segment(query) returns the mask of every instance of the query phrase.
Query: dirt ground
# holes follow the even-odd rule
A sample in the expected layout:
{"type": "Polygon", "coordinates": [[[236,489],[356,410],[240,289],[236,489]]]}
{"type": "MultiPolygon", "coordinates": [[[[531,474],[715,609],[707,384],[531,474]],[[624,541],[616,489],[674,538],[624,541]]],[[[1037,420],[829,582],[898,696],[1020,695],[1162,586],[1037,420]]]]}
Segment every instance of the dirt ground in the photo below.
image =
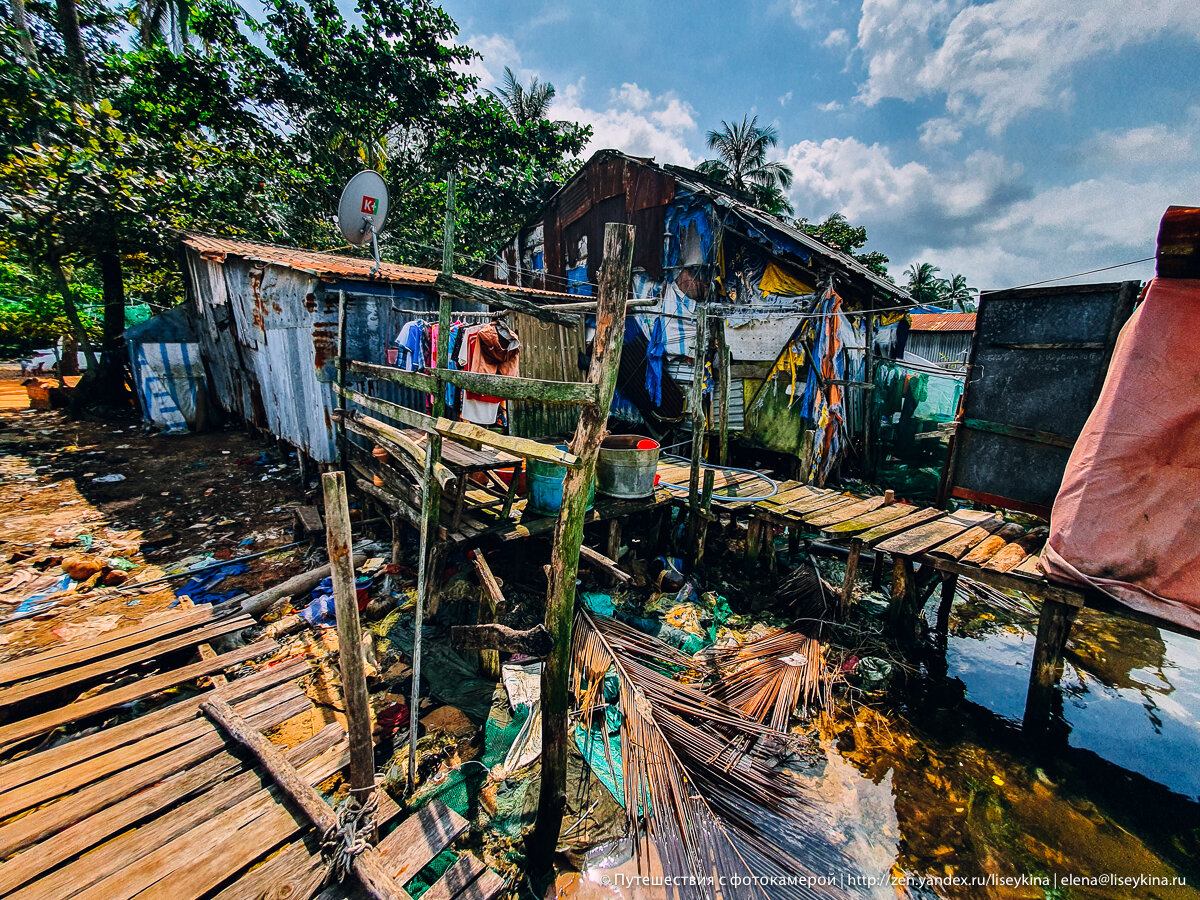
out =
{"type": "MultiPolygon", "coordinates": [[[[189,581],[187,576],[143,588],[135,587],[169,573],[261,552],[292,541],[292,508],[304,502],[295,459],[283,458],[271,443],[232,429],[195,435],[165,436],[147,432],[136,417],[117,421],[73,420],[63,412],[29,411],[15,369],[5,367],[0,379],[0,530],[0,660],[66,640],[76,640],[127,625],[184,602],[175,593],[189,581]],[[65,565],[81,578],[64,585],[65,565]]],[[[210,590],[249,594],[294,574],[304,566],[304,547],[248,560],[248,571],[225,578],[210,590]]]]}

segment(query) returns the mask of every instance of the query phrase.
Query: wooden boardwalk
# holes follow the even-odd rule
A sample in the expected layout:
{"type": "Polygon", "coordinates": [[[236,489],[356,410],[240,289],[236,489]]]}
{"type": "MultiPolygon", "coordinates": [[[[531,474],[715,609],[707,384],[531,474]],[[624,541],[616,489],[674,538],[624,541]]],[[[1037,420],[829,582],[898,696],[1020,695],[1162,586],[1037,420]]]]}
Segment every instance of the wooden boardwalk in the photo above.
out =
{"type": "MultiPolygon", "coordinates": [[[[246,617],[217,618],[205,607],[0,665],[0,708],[9,717],[0,729],[0,746],[10,758],[0,769],[0,897],[18,900],[168,900],[254,900],[268,896],[309,900],[329,882],[329,868],[309,819],[282,798],[271,777],[203,715],[201,703],[220,697],[261,732],[312,709],[297,681],[311,672],[306,659],[291,659],[229,681],[223,673],[277,650],[270,639],[218,655],[206,643],[254,624],[246,617]],[[201,693],[162,702],[151,711],[117,722],[164,691],[196,683],[199,678],[211,686],[201,693]],[[52,747],[48,738],[60,728],[94,726],[99,728],[52,747]],[[180,654],[196,653],[199,660],[178,666],[180,654]]],[[[404,884],[467,829],[467,822],[442,804],[432,804],[399,824],[377,847],[390,874],[404,884]]],[[[340,725],[330,724],[284,754],[310,786],[324,783],[348,765],[348,738],[340,725]]],[[[504,889],[503,880],[470,854],[462,854],[426,896],[486,900],[504,889]]],[[[395,802],[381,792],[376,822],[389,825],[401,812],[395,802]]],[[[358,897],[353,877],[327,896],[358,897]]]]}

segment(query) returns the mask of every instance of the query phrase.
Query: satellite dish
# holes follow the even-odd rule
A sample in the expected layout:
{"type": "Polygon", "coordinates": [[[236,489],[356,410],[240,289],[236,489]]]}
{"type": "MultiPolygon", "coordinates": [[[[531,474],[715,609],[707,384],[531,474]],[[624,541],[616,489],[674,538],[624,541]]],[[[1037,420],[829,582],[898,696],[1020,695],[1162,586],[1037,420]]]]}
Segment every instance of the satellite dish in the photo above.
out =
{"type": "Polygon", "coordinates": [[[338,211],[338,226],[347,243],[358,246],[371,239],[376,265],[372,270],[372,274],[379,269],[379,257],[376,236],[383,226],[388,210],[388,193],[385,181],[379,173],[373,170],[364,170],[356,175],[348,182],[341,195],[338,211]]]}

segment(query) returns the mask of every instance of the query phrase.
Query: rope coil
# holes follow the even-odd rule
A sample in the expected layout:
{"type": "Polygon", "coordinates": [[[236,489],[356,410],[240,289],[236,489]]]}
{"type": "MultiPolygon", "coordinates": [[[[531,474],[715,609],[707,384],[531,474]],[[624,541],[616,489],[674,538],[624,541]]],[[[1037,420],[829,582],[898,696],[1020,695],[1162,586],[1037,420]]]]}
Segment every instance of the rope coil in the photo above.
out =
{"type": "Polygon", "coordinates": [[[365,803],[360,803],[351,793],[337,807],[337,823],[325,832],[322,838],[321,850],[329,859],[329,868],[340,884],[352,868],[354,859],[371,846],[368,839],[374,828],[374,815],[377,809],[377,793],[374,789],[365,803]]]}

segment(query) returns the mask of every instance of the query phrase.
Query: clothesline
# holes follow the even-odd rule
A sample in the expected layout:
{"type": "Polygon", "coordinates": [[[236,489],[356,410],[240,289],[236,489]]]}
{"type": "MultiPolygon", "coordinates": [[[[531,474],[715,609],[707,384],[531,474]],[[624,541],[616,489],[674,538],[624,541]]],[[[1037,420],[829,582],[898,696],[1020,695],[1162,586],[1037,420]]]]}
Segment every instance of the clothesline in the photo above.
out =
{"type": "MultiPolygon", "coordinates": [[[[504,312],[497,313],[488,311],[457,311],[452,311],[452,317],[460,319],[465,318],[498,318],[504,316],[504,312]]],[[[405,309],[394,306],[390,307],[394,312],[411,315],[423,318],[426,316],[435,316],[436,310],[425,310],[405,309]]]]}

